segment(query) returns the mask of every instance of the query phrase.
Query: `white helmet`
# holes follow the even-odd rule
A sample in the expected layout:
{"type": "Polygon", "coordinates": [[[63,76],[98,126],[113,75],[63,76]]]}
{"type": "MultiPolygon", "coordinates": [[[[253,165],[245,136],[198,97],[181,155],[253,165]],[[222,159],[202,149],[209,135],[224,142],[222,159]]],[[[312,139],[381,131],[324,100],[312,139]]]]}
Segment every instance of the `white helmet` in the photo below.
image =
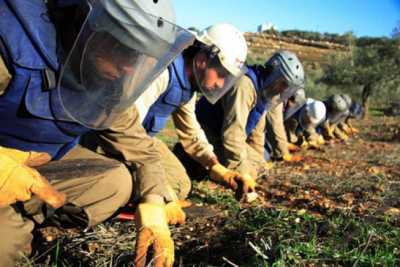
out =
{"type": "Polygon", "coordinates": [[[312,127],[316,127],[324,121],[326,117],[326,108],[323,102],[309,98],[308,98],[305,106],[301,111],[299,120],[300,124],[303,128],[306,128],[312,126],[312,127]]]}
{"type": "Polygon", "coordinates": [[[302,88],[301,88],[297,90],[291,98],[289,98],[289,99],[284,112],[284,120],[286,120],[290,118],[292,116],[300,109],[305,105],[306,101],[306,97],[305,90],[302,88]]]}
{"type": "Polygon", "coordinates": [[[215,67],[215,58],[218,59],[220,67],[225,70],[220,73],[226,72],[224,82],[223,88],[205,88],[202,84],[202,73],[204,70],[197,69],[194,63],[194,73],[200,89],[209,102],[213,104],[229,90],[233,86],[237,79],[243,75],[248,70],[244,64],[247,56],[247,44],[242,32],[232,25],[225,23],[221,23],[210,26],[196,36],[197,41],[203,45],[205,49],[209,51],[209,67],[215,67]]]}

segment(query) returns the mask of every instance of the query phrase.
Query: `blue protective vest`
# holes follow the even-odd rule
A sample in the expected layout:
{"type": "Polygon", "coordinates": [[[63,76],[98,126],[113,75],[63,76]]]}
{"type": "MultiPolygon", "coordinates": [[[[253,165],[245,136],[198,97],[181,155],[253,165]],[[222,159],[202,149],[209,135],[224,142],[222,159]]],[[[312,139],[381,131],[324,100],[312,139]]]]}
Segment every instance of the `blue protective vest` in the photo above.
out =
{"type": "MultiPolygon", "coordinates": [[[[196,106],[196,114],[198,121],[202,124],[207,124],[208,128],[213,130],[216,133],[220,133],[222,128],[224,113],[223,115],[222,103],[220,99],[216,104],[213,105],[207,101],[203,96],[198,102],[196,106]]],[[[249,135],[253,131],[266,109],[266,102],[262,100],[262,98],[260,95],[262,86],[260,86],[260,77],[259,72],[256,66],[249,66],[246,74],[245,75],[249,77],[252,82],[257,94],[257,101],[256,105],[250,112],[248,116],[246,127],[246,134],[249,135]]]]}
{"type": "Polygon", "coordinates": [[[257,102],[255,107],[251,110],[247,120],[246,131],[247,135],[249,135],[254,129],[258,123],[261,117],[266,110],[267,106],[267,104],[263,99],[261,96],[261,91],[263,87],[259,85],[261,85],[260,78],[262,77],[259,77],[257,68],[251,67],[250,66],[246,74],[251,80],[256,90],[257,94],[257,102]]]}
{"type": "Polygon", "coordinates": [[[58,74],[59,66],[57,54],[56,32],[54,26],[47,16],[47,8],[42,0],[0,0],[0,38],[2,42],[1,56],[4,57],[13,76],[8,87],[0,98],[0,145],[27,151],[31,150],[49,153],[55,159],[59,159],[77,144],[80,135],[90,130],[74,122],[57,120],[53,115],[54,111],[62,108],[58,99],[56,88],[45,88],[43,77],[46,70],[58,74]]]}
{"type": "Polygon", "coordinates": [[[304,129],[300,122],[300,115],[302,111],[302,110],[306,108],[306,107],[305,103],[303,106],[290,117],[291,118],[297,121],[298,125],[297,123],[297,129],[296,127],[295,133],[298,137],[299,136],[304,132],[304,129]]]}
{"type": "Polygon", "coordinates": [[[169,75],[169,82],[166,90],[156,101],[150,108],[144,119],[142,124],[149,135],[153,136],[164,128],[171,114],[182,105],[188,102],[193,97],[194,93],[185,73],[185,66],[183,57],[181,53],[168,67],[169,75]]]}

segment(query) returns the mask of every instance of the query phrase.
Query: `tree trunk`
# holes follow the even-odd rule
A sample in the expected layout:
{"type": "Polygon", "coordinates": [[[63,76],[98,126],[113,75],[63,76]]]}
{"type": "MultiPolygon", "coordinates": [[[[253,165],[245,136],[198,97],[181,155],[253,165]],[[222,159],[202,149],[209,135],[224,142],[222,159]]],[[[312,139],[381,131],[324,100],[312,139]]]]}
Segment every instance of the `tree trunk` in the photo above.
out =
{"type": "Polygon", "coordinates": [[[364,110],[363,116],[362,119],[364,119],[368,118],[368,110],[369,104],[368,102],[370,94],[371,96],[372,90],[372,85],[373,84],[369,83],[365,85],[364,86],[362,92],[362,106],[364,110]]]}

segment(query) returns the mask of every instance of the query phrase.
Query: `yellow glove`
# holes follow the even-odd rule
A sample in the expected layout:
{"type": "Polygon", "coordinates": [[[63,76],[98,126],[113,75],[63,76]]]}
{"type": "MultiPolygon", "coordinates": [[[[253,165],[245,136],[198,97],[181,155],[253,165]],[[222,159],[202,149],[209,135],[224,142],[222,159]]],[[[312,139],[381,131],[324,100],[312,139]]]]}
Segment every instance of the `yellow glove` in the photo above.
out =
{"type": "Polygon", "coordinates": [[[336,129],[335,134],[337,137],[338,138],[343,141],[347,141],[349,138],[349,136],[347,134],[342,131],[338,129],[336,129]]]}
{"type": "Polygon", "coordinates": [[[308,148],[313,149],[319,149],[320,146],[319,145],[317,141],[315,140],[311,140],[313,141],[308,141],[308,148]]]}
{"type": "Polygon", "coordinates": [[[257,185],[256,181],[250,175],[246,174],[244,175],[240,175],[238,178],[239,181],[241,181],[243,188],[243,193],[254,192],[257,185]]]}
{"type": "Polygon", "coordinates": [[[172,267],[174,262],[174,243],[168,227],[166,211],[164,205],[148,203],[142,203],[138,205],[135,216],[135,220],[137,231],[135,267],[146,267],[146,259],[149,246],[152,246],[154,253],[154,266],[159,267],[172,267]]]}
{"type": "Polygon", "coordinates": [[[182,208],[186,208],[191,206],[191,202],[186,200],[176,200],[178,201],[173,201],[168,203],[165,208],[166,212],[167,220],[169,224],[184,224],[186,217],[186,216],[182,208]]]}
{"type": "Polygon", "coordinates": [[[339,138],[344,141],[348,141],[349,137],[347,134],[343,133],[339,138]]]}
{"type": "Polygon", "coordinates": [[[241,175],[238,173],[234,171],[230,170],[226,168],[222,165],[218,163],[218,164],[213,165],[210,172],[211,179],[218,182],[223,182],[225,183],[234,190],[242,189],[242,193],[246,193],[250,191],[255,191],[256,184],[255,179],[254,179],[248,175],[241,175]]]}
{"type": "Polygon", "coordinates": [[[326,125],[328,126],[324,126],[323,131],[324,129],[324,137],[326,140],[330,140],[335,138],[333,131],[334,133],[334,126],[326,125]]]}
{"type": "Polygon", "coordinates": [[[300,147],[292,143],[288,143],[288,149],[291,153],[292,152],[300,151],[300,147]]]}
{"type": "Polygon", "coordinates": [[[300,146],[302,149],[308,149],[309,145],[310,144],[306,141],[304,139],[300,146]]]}
{"type": "Polygon", "coordinates": [[[32,151],[28,152],[22,151],[15,149],[7,148],[0,146],[0,154],[6,155],[15,160],[16,162],[24,164],[31,167],[40,166],[50,161],[51,157],[48,153],[44,152],[36,152],[32,151]]]}
{"type": "Polygon", "coordinates": [[[55,208],[58,208],[64,204],[66,199],[65,194],[59,192],[50,185],[47,180],[43,177],[35,170],[20,163],[19,163],[12,158],[4,154],[0,154],[0,206],[3,207],[19,201],[25,201],[31,199],[31,194],[35,194],[40,199],[55,208]]]}
{"type": "Polygon", "coordinates": [[[272,161],[266,161],[264,165],[264,169],[269,170],[273,169],[274,165],[272,161]]]}
{"type": "Polygon", "coordinates": [[[304,160],[302,159],[304,158],[298,155],[286,154],[282,156],[282,159],[287,162],[296,162],[304,160]]]}
{"type": "Polygon", "coordinates": [[[317,139],[318,146],[319,144],[320,146],[325,144],[325,140],[324,140],[323,136],[319,135],[317,139]]]}

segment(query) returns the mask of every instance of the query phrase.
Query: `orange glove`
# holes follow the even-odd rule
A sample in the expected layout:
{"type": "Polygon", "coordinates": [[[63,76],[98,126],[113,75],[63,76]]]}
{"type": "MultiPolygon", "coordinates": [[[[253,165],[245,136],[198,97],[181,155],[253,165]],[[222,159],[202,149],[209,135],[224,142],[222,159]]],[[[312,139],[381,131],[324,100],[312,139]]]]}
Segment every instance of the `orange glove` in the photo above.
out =
{"type": "Polygon", "coordinates": [[[146,259],[149,246],[152,246],[154,253],[154,266],[159,267],[172,267],[174,262],[174,243],[168,227],[166,211],[164,205],[148,203],[142,203],[138,205],[135,215],[135,219],[137,231],[135,267],[146,267],[146,259]]]}
{"type": "Polygon", "coordinates": [[[25,201],[30,199],[32,193],[38,196],[38,198],[50,205],[54,208],[58,208],[65,203],[66,197],[64,193],[60,193],[49,184],[47,180],[43,177],[35,170],[22,164],[5,154],[0,154],[0,206],[3,207],[14,203],[18,201],[25,201]]]}
{"type": "Polygon", "coordinates": [[[302,150],[300,148],[300,147],[292,143],[288,143],[288,148],[289,152],[294,152],[302,150]]]}
{"type": "Polygon", "coordinates": [[[184,224],[186,217],[186,216],[182,208],[186,208],[191,206],[193,204],[189,201],[185,200],[176,200],[178,201],[173,201],[168,203],[165,208],[166,212],[167,220],[169,224],[184,224]]]}
{"type": "Polygon", "coordinates": [[[360,132],[359,131],[357,128],[351,127],[350,126],[350,131],[352,134],[356,134],[360,132]]]}

